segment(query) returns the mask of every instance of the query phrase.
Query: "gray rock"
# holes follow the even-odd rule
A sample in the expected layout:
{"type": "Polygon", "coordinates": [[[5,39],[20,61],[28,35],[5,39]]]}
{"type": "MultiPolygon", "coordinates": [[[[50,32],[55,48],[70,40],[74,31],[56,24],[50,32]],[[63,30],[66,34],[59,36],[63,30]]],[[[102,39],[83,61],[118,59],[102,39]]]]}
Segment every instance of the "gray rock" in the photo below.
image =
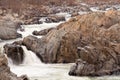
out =
{"type": "Polygon", "coordinates": [[[0,20],[0,39],[4,40],[15,39],[21,37],[22,37],[22,35],[18,33],[17,32],[17,28],[19,28],[19,26],[17,22],[14,22],[10,20],[0,20]]]}

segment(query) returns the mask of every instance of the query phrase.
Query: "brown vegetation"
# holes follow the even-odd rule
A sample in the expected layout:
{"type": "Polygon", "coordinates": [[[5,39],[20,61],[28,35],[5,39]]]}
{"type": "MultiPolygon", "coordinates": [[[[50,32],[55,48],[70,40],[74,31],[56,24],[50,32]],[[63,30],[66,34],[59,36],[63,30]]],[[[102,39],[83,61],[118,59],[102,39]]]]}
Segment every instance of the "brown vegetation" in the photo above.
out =
{"type": "Polygon", "coordinates": [[[70,5],[68,6],[73,5],[77,4],[76,3],[76,0],[63,0],[65,1],[61,0],[45,0],[47,1],[43,0],[0,0],[0,6],[8,8],[17,9],[21,9],[23,7],[27,7],[27,5],[33,5],[37,6],[46,5],[54,5],[58,6],[65,5],[70,5]]]}
{"type": "Polygon", "coordinates": [[[95,5],[96,4],[97,5],[110,4],[119,4],[120,2],[120,0],[82,0],[82,2],[86,2],[84,3],[95,5]]]}
{"type": "Polygon", "coordinates": [[[16,13],[20,16],[26,20],[31,19],[29,18],[44,16],[48,15],[51,11],[50,11],[51,9],[50,8],[54,6],[64,6],[66,5],[71,6],[76,5],[76,0],[63,0],[65,1],[59,0],[45,0],[47,1],[43,0],[0,0],[0,8],[5,9],[7,13],[11,13],[9,14],[14,13],[16,13]]]}

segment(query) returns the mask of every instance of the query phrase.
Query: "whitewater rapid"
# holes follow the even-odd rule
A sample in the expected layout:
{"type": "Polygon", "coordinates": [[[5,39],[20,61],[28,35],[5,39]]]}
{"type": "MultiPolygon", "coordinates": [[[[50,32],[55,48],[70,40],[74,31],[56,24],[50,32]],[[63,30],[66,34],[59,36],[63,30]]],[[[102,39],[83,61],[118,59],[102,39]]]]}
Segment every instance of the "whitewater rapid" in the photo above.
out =
{"type": "MultiPolygon", "coordinates": [[[[26,74],[30,79],[31,80],[114,80],[112,79],[117,80],[119,80],[120,78],[119,76],[113,76],[97,77],[92,78],[88,77],[81,77],[69,76],[68,73],[70,69],[70,66],[74,65],[72,64],[74,63],[64,64],[46,64],[42,63],[40,59],[36,56],[34,52],[27,50],[28,49],[24,46],[22,46],[22,47],[24,51],[25,56],[24,56],[25,58],[22,64],[18,65],[14,65],[12,62],[12,60],[8,58],[9,65],[12,72],[13,72],[19,76],[23,74],[26,74]]],[[[32,35],[32,32],[35,30],[39,31],[45,29],[58,26],[60,24],[64,22],[61,22],[57,23],[45,23],[41,24],[37,25],[39,24],[29,25],[22,25],[22,27],[23,27],[25,31],[21,32],[22,31],[17,31],[22,34],[23,37],[18,39],[4,41],[0,42],[1,48],[2,50],[0,51],[3,51],[3,45],[5,45],[7,43],[11,43],[15,41],[21,40],[25,37],[29,35],[32,35]]],[[[60,13],[56,15],[66,15],[66,19],[69,20],[69,16],[71,16],[66,14],[66,13],[60,13]]],[[[40,38],[43,36],[37,36],[36,37],[40,38]]]]}

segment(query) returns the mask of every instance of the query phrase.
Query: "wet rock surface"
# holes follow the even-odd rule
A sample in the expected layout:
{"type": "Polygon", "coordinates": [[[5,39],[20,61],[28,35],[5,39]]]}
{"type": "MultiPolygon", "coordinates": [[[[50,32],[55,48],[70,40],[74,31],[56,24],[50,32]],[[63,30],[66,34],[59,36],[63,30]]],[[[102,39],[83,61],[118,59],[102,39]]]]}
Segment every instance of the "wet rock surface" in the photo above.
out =
{"type": "MultiPolygon", "coordinates": [[[[118,8],[110,5],[115,5],[119,3],[120,1],[118,0],[111,1],[105,0],[83,0],[88,4],[84,4],[73,6],[68,6],[64,5],[60,6],[54,6],[52,2],[50,6],[43,6],[31,5],[33,4],[25,6],[28,8],[25,8],[19,7],[22,12],[17,12],[16,13],[17,9],[14,14],[10,11],[9,13],[7,9],[0,9],[0,18],[4,16],[8,17],[7,14],[11,14],[15,17],[20,19],[23,20],[24,24],[41,24],[42,22],[38,20],[42,17],[47,17],[45,21],[47,23],[65,21],[65,17],[52,15],[51,17],[51,14],[55,14],[61,12],[74,13],[71,15],[75,18],[70,19],[69,21],[64,23],[60,25],[55,29],[47,29],[42,31],[36,32],[38,31],[34,31],[33,34],[38,35],[46,35],[40,39],[36,37],[32,36],[25,37],[22,41],[15,42],[11,45],[5,45],[5,53],[10,57],[13,59],[14,63],[22,63],[23,57],[23,51],[21,47],[16,45],[19,45],[17,44],[24,45],[30,50],[31,50],[36,53],[36,54],[43,62],[48,63],[66,63],[75,62],[77,58],[78,59],[79,59],[71,69],[69,73],[69,75],[82,76],[93,76],[114,75],[119,75],[120,73],[120,33],[119,35],[120,29],[120,12],[118,11],[113,11],[118,9],[120,8],[118,8]],[[111,9],[112,11],[110,11],[103,13],[100,12],[92,13],[90,7],[94,7],[99,9],[100,10],[106,11],[107,9],[111,9]],[[85,12],[90,12],[86,15],[79,15],[78,12],[80,11],[85,12]]],[[[7,40],[11,39],[15,39],[19,37],[21,37],[21,35],[17,33],[17,29],[19,25],[10,20],[1,20],[0,23],[0,39],[7,40]]],[[[11,73],[8,67],[6,68],[7,63],[2,62],[3,68],[0,70],[4,70],[4,65],[5,67],[5,71],[4,71],[0,74],[0,78],[4,80],[20,80],[12,73],[11,73]]],[[[25,80],[27,79],[26,76],[21,76],[22,79],[25,80]]]]}
{"type": "Polygon", "coordinates": [[[44,40],[39,39],[36,37],[32,36],[28,36],[27,38],[26,36],[22,42],[23,45],[27,47],[27,49],[32,51],[36,53],[36,54],[41,60],[42,62],[44,58],[44,62],[46,62],[45,58],[46,59],[47,58],[43,56],[45,56],[44,53],[42,58],[41,56],[43,55],[38,53],[41,53],[39,52],[43,53],[44,51],[44,46],[46,46],[42,44],[44,44],[44,40]]]}
{"type": "Polygon", "coordinates": [[[7,56],[11,59],[12,59],[13,63],[17,65],[22,63],[24,59],[24,53],[23,49],[20,45],[12,44],[8,44],[4,45],[4,51],[7,56]]]}
{"type": "MultiPolygon", "coordinates": [[[[78,60],[77,61],[70,69],[69,74],[69,75],[76,76],[90,76],[95,77],[100,76],[113,75],[120,75],[120,68],[118,67],[111,70],[105,69],[103,70],[102,68],[100,71],[96,71],[96,68],[101,68],[99,67],[103,65],[99,64],[100,66],[97,65],[97,66],[93,64],[90,64],[80,59],[78,60]]],[[[108,66],[109,66],[109,65],[108,64],[108,66]]]]}
{"type": "Polygon", "coordinates": [[[26,78],[25,77],[24,75],[21,76],[24,76],[24,77],[17,77],[17,75],[16,75],[10,71],[10,67],[9,69],[7,59],[5,56],[5,55],[0,54],[0,80],[29,80],[26,75],[26,78]]]}
{"type": "Polygon", "coordinates": [[[120,27],[119,19],[120,21],[120,15],[119,17],[120,12],[118,11],[111,10],[111,11],[104,12],[106,13],[100,12],[90,13],[86,15],[82,15],[75,17],[71,19],[67,22],[63,23],[58,26],[56,30],[53,30],[48,33],[48,34],[40,39],[37,38],[32,36],[27,36],[29,37],[24,38],[23,43],[26,47],[34,52],[38,55],[39,55],[43,62],[50,63],[64,63],[75,62],[76,59],[82,59],[81,63],[76,63],[75,69],[73,69],[70,71],[70,75],[83,76],[93,75],[93,76],[97,75],[102,76],[100,75],[105,75],[110,72],[111,75],[113,72],[118,74],[120,65],[119,63],[120,41],[120,36],[119,31],[120,33],[119,25],[120,27]],[[80,64],[85,64],[81,67],[78,67],[82,65],[80,64]]]}

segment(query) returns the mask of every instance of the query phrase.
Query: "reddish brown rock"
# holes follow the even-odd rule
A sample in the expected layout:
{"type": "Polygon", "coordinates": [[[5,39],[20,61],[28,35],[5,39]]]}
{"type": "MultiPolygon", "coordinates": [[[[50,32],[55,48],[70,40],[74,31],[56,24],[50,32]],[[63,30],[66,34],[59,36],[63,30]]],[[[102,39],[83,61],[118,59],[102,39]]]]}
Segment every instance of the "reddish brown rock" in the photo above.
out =
{"type": "Polygon", "coordinates": [[[119,44],[120,46],[120,33],[119,35],[120,30],[119,15],[118,15],[120,12],[113,11],[109,11],[105,13],[104,13],[90,16],[89,14],[84,16],[80,19],[79,20],[80,23],[82,18],[83,20],[84,19],[80,26],[81,27],[80,30],[83,33],[81,38],[80,43],[81,43],[78,48],[78,52],[80,59],[84,60],[80,62],[78,61],[75,66],[73,66],[69,73],[70,75],[83,76],[95,76],[112,75],[116,75],[120,74],[120,64],[119,60],[120,50],[119,44]],[[95,17],[98,16],[99,15],[99,17],[95,17]],[[91,24],[88,23],[90,22],[91,24]],[[116,50],[117,47],[117,52],[116,50]],[[85,64],[84,62],[85,60],[85,64]],[[87,25],[88,24],[90,25],[87,25]],[[83,44],[85,45],[82,45],[83,44]]]}
{"type": "Polygon", "coordinates": [[[119,35],[120,29],[119,30],[120,22],[119,24],[120,19],[120,15],[119,17],[120,12],[118,11],[107,11],[109,12],[101,13],[103,12],[90,13],[86,15],[81,15],[73,18],[69,20],[69,21],[59,25],[56,30],[53,30],[51,31],[45,36],[40,39],[34,38],[36,37],[29,36],[25,38],[24,37],[23,43],[27,48],[33,51],[39,56],[40,56],[43,61],[43,62],[50,63],[64,63],[75,62],[76,59],[80,58],[84,61],[81,62],[84,64],[79,70],[79,68],[77,64],[74,68],[76,69],[71,70],[71,75],[86,76],[90,74],[91,75],[96,74],[103,75],[108,74],[105,72],[115,72],[115,71],[117,68],[119,73],[119,67],[120,65],[119,60],[120,55],[119,54],[120,50],[119,46],[120,40],[120,33],[119,35]],[[83,62],[85,61],[86,63],[83,62]]]}

